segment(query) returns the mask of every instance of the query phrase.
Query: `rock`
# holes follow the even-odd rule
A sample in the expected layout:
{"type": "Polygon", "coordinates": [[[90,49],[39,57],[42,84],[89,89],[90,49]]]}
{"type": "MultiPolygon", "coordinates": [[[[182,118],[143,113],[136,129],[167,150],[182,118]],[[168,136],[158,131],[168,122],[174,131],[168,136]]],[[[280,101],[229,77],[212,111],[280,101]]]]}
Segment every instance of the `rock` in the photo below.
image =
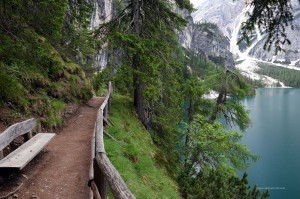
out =
{"type": "MultiPolygon", "coordinates": [[[[101,24],[109,22],[112,18],[114,14],[114,11],[113,0],[91,0],[87,1],[90,2],[93,7],[93,11],[91,19],[91,29],[94,30],[98,28],[101,24]]],[[[101,45],[101,49],[97,50],[97,51],[94,56],[94,67],[98,68],[99,69],[103,69],[107,67],[107,65],[109,57],[109,49],[107,44],[101,45]]],[[[78,2],[73,0],[75,5],[79,3],[78,2]]]]}
{"type": "Polygon", "coordinates": [[[210,23],[203,23],[199,24],[194,22],[192,17],[187,11],[178,9],[180,10],[176,10],[188,21],[187,27],[182,31],[177,33],[179,42],[184,48],[196,54],[201,55],[206,58],[219,65],[231,69],[235,69],[235,67],[233,55],[230,51],[230,43],[228,37],[224,36],[224,34],[217,25],[210,23]]]}
{"type": "MultiPolygon", "coordinates": [[[[227,1],[229,0],[211,0],[205,1],[198,6],[196,11],[192,14],[194,22],[209,22],[217,25],[223,34],[228,38],[232,40],[232,45],[235,45],[235,40],[236,36],[234,33],[239,26],[239,24],[245,20],[243,13],[241,12],[246,11],[245,6],[245,0],[227,1]]],[[[271,51],[267,51],[263,49],[266,39],[267,38],[262,35],[254,33],[252,42],[253,46],[248,46],[247,47],[245,43],[241,43],[239,49],[244,52],[248,52],[249,49],[249,56],[263,61],[279,63],[286,65],[290,64],[299,60],[300,52],[298,52],[300,48],[300,19],[299,14],[300,4],[295,0],[291,0],[294,15],[295,15],[293,24],[294,26],[294,30],[290,27],[286,27],[286,33],[290,41],[291,39],[291,45],[287,45],[284,47],[286,52],[280,52],[275,56],[275,50],[273,45],[271,51]]],[[[231,46],[234,54],[235,46],[231,46]]]]}
{"type": "Polygon", "coordinates": [[[35,195],[32,195],[30,199],[39,199],[39,197],[35,195]]]}
{"type": "Polygon", "coordinates": [[[13,198],[18,198],[19,197],[18,194],[14,193],[16,194],[13,194],[13,198]]]}
{"type": "Polygon", "coordinates": [[[241,13],[245,6],[245,0],[228,1],[226,0],[208,0],[210,1],[205,1],[198,6],[196,11],[192,14],[192,15],[195,22],[209,22],[217,25],[226,37],[231,38],[231,36],[233,29],[235,25],[236,19],[241,13]]]}

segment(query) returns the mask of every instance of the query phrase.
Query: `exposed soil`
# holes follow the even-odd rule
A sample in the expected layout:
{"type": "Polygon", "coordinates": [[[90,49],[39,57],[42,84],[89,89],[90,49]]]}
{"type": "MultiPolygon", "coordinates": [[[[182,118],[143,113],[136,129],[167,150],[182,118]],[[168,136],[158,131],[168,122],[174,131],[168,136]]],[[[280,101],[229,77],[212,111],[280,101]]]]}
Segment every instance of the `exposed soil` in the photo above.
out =
{"type": "Polygon", "coordinates": [[[16,198],[27,199],[35,198],[44,199],[87,199],[89,194],[88,179],[90,161],[91,145],[91,139],[96,118],[96,113],[104,99],[102,98],[94,98],[89,101],[87,105],[80,107],[79,110],[68,119],[64,127],[57,131],[54,138],[42,152],[37,155],[35,159],[30,162],[22,171],[10,173],[5,179],[5,185],[0,187],[0,198],[15,189],[22,184],[18,192],[14,195],[16,198]]]}

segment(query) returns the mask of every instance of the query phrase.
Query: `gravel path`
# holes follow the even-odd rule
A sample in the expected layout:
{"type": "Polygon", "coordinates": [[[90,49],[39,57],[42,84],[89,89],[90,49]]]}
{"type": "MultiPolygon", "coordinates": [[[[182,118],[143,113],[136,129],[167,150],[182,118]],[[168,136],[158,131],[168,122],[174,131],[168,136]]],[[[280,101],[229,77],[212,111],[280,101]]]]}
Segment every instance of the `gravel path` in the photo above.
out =
{"type": "Polygon", "coordinates": [[[97,111],[103,100],[103,98],[94,98],[89,101],[87,105],[80,107],[76,114],[68,119],[64,127],[58,131],[56,136],[49,144],[21,173],[23,185],[16,195],[18,198],[25,199],[37,198],[42,199],[84,199],[88,198],[89,190],[88,185],[88,178],[91,148],[90,150],[90,142],[94,127],[97,111]]]}

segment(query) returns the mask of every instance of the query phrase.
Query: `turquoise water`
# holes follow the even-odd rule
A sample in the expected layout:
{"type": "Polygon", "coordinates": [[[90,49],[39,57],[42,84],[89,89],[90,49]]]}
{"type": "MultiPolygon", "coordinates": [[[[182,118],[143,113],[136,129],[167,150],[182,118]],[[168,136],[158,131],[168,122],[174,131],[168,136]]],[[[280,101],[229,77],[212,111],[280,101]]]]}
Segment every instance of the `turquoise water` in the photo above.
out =
{"type": "Polygon", "coordinates": [[[262,157],[257,162],[252,163],[248,170],[247,169],[250,184],[255,184],[261,189],[269,188],[271,192],[271,199],[296,199],[300,198],[300,117],[300,89],[264,88],[256,90],[256,96],[247,98],[241,101],[248,111],[249,109],[252,123],[251,127],[246,130],[246,133],[242,141],[250,148],[251,152],[262,157]]]}

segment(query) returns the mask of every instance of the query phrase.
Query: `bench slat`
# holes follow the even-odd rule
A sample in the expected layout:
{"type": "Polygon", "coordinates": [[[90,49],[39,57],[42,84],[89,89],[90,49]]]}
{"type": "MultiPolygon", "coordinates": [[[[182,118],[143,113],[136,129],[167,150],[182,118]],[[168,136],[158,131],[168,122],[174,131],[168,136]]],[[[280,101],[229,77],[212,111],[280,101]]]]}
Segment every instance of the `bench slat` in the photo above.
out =
{"type": "Polygon", "coordinates": [[[5,131],[0,134],[0,150],[4,149],[8,144],[17,137],[24,134],[29,132],[30,131],[35,127],[36,123],[36,119],[33,118],[19,123],[17,123],[15,124],[6,129],[5,131]]]}
{"type": "Polygon", "coordinates": [[[44,146],[48,144],[55,135],[54,133],[39,133],[32,138],[28,141],[26,142],[14,151],[0,161],[0,168],[17,168],[21,170],[22,169],[44,148],[44,146]]]}

